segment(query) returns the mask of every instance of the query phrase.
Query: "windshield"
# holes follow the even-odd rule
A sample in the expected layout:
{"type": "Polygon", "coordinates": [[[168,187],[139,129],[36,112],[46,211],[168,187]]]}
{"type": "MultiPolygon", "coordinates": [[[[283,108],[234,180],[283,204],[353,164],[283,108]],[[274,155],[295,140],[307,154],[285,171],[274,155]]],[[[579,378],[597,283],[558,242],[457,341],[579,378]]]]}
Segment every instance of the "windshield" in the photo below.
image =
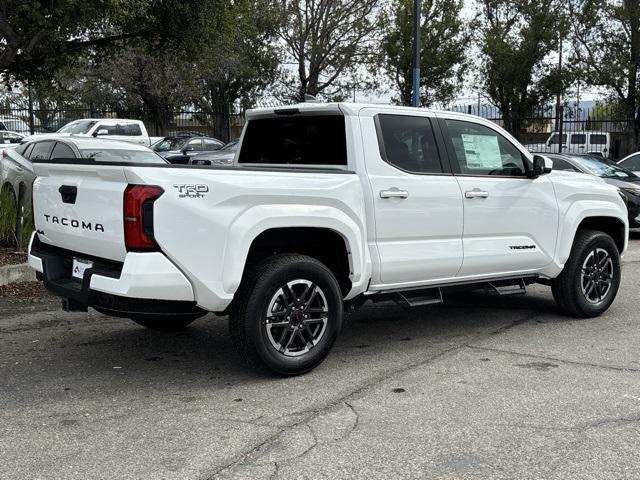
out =
{"type": "Polygon", "coordinates": [[[87,120],[80,120],[69,123],[58,130],[57,133],[81,134],[85,134],[98,122],[87,120]]]}
{"type": "Polygon", "coordinates": [[[153,150],[157,152],[176,151],[180,150],[185,143],[189,140],[189,137],[168,137],[154,145],[153,150]]]}
{"type": "Polygon", "coordinates": [[[139,163],[152,164],[166,164],[167,162],[162,158],[153,152],[149,151],[139,150],[109,149],[84,149],[80,151],[82,158],[88,159],[92,159],[99,162],[139,163]]]}
{"type": "Polygon", "coordinates": [[[638,177],[632,172],[610,160],[601,157],[587,156],[572,156],[571,158],[578,163],[589,172],[599,177],[606,178],[634,179],[638,177]]]}

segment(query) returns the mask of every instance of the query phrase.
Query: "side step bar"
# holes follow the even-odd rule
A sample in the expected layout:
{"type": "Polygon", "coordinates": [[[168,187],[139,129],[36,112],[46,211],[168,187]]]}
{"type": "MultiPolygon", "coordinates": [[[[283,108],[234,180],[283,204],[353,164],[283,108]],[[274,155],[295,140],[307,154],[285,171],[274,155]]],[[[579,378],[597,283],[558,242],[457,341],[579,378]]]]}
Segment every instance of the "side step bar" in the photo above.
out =
{"type": "MultiPolygon", "coordinates": [[[[431,287],[406,290],[384,291],[375,293],[370,298],[365,294],[362,299],[369,298],[375,302],[392,300],[404,308],[416,307],[421,306],[439,304],[443,303],[443,292],[448,293],[467,291],[481,291],[487,294],[500,296],[513,295],[521,295],[526,294],[526,286],[538,277],[533,277],[515,278],[510,278],[499,280],[453,284],[437,287],[431,287]]],[[[348,302],[349,310],[352,311],[359,307],[365,301],[362,301],[357,305],[352,301],[348,302]]]]}
{"type": "Polygon", "coordinates": [[[443,303],[442,293],[440,288],[426,288],[428,289],[410,290],[411,291],[398,292],[393,299],[400,305],[406,308],[438,304],[443,303]]]}
{"type": "Polygon", "coordinates": [[[485,287],[485,291],[490,294],[502,296],[511,295],[526,294],[526,284],[524,279],[519,279],[518,283],[513,283],[513,281],[491,282],[487,282],[485,287]]]}

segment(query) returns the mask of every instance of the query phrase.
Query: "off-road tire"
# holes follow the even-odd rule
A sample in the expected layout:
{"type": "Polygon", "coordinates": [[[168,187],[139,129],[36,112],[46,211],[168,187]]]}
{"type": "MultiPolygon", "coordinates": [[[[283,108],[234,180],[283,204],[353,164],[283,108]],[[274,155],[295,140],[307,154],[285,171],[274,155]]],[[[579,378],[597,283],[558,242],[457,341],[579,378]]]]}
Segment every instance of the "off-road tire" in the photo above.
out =
{"type": "Polygon", "coordinates": [[[313,258],[297,254],[278,254],[264,260],[247,271],[235,296],[229,315],[229,323],[230,333],[236,350],[246,365],[268,370],[282,376],[298,375],[310,371],[321,363],[330,351],[342,325],[343,313],[343,302],[340,287],[334,275],[324,264],[313,258]],[[308,281],[317,286],[326,300],[327,319],[323,333],[308,351],[297,356],[288,356],[274,346],[269,337],[267,321],[269,307],[279,290],[284,286],[299,279],[308,281]]]}
{"type": "Polygon", "coordinates": [[[592,230],[579,230],[576,235],[569,258],[561,274],[552,281],[552,293],[557,306],[564,313],[570,316],[588,318],[599,316],[607,310],[613,302],[615,298],[620,285],[621,273],[620,255],[614,240],[604,232],[592,230]],[[610,287],[599,303],[595,304],[588,301],[582,288],[583,276],[583,266],[589,255],[596,250],[603,250],[607,252],[611,260],[611,267],[612,271],[610,287]]]}

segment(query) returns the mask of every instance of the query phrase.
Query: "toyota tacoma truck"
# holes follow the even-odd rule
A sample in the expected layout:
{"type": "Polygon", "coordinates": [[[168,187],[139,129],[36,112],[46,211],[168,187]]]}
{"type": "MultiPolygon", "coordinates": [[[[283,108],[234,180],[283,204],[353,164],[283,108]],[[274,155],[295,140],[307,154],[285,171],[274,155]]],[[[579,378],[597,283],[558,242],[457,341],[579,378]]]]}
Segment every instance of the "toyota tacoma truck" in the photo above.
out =
{"type": "Polygon", "coordinates": [[[108,315],[127,317],[151,329],[179,329],[209,312],[228,317],[232,340],[246,362],[285,375],[301,374],[317,366],[328,354],[341,328],[344,314],[367,301],[394,300],[407,307],[440,303],[448,290],[483,290],[501,295],[524,293],[530,283],[549,285],[560,310],[571,316],[594,317],[604,312],[613,302],[621,282],[621,256],[627,247],[628,223],[625,203],[618,191],[598,178],[552,170],[551,160],[531,154],[504,130],[487,120],[462,114],[389,106],[308,103],[289,107],[249,111],[233,166],[188,166],[157,163],[102,162],[94,159],[37,160],[33,203],[36,231],[31,240],[28,260],[47,289],[63,298],[63,307],[71,311],[91,308],[108,315]]]}

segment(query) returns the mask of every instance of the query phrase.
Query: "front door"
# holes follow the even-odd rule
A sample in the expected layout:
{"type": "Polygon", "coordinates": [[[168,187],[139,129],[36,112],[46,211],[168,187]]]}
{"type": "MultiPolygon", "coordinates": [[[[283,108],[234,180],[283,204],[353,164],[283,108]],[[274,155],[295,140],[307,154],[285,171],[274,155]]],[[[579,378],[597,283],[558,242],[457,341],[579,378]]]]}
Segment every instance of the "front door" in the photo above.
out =
{"type": "Polygon", "coordinates": [[[458,277],[504,276],[537,271],[552,261],[556,243],[558,224],[558,208],[552,183],[545,175],[532,180],[526,176],[529,166],[525,153],[495,128],[468,120],[446,119],[441,123],[452,164],[464,198],[464,261],[458,277]]]}
{"type": "Polygon", "coordinates": [[[382,285],[388,288],[412,286],[454,278],[462,265],[462,197],[457,181],[451,173],[447,162],[442,162],[431,120],[426,112],[421,115],[406,115],[378,113],[373,109],[363,109],[360,119],[364,136],[372,135],[364,144],[367,174],[371,185],[375,223],[375,246],[378,253],[378,267],[374,273],[373,286],[382,285]]]}

